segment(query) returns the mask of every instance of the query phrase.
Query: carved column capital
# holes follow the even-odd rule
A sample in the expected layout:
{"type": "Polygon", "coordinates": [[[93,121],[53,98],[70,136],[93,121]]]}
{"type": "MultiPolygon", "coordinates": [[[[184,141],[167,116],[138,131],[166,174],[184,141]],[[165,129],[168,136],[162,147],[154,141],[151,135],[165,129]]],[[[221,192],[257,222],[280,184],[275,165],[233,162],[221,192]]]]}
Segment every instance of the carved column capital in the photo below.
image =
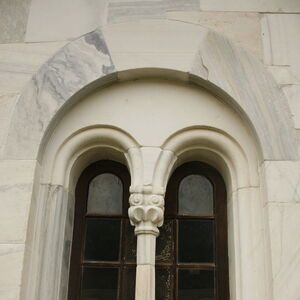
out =
{"type": "Polygon", "coordinates": [[[164,208],[164,199],[163,195],[159,194],[147,193],[139,193],[133,192],[130,197],[129,201],[130,203],[130,207],[128,212],[131,224],[135,226],[135,234],[149,233],[158,236],[159,232],[158,227],[163,226],[164,208]]]}

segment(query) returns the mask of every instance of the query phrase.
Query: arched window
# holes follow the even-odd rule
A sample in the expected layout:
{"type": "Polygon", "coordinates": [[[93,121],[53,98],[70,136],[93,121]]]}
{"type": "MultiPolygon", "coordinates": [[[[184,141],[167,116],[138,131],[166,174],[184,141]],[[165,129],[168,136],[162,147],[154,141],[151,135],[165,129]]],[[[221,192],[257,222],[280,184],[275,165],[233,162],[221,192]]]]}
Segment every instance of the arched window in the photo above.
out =
{"type": "Polygon", "coordinates": [[[135,287],[136,241],[133,228],[129,223],[128,214],[128,206],[130,177],[126,167],[119,163],[111,161],[99,161],[86,168],[78,180],[75,195],[76,199],[70,272],[68,296],[68,300],[86,299],[127,300],[134,300],[135,287]]]}
{"type": "Polygon", "coordinates": [[[165,217],[164,224],[160,231],[160,235],[157,240],[156,265],[156,300],[215,300],[220,299],[225,300],[229,299],[228,271],[227,236],[226,193],[224,182],[217,171],[204,163],[196,162],[190,162],[179,167],[172,175],[167,188],[165,207],[165,217]]]}

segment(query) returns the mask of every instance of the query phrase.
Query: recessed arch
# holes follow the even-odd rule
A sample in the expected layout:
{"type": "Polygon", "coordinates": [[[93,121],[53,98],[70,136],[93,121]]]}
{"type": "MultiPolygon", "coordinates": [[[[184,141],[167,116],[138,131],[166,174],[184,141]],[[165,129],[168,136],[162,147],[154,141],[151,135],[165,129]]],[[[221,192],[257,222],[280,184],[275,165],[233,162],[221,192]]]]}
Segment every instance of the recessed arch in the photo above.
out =
{"type": "Polygon", "coordinates": [[[268,299],[270,291],[267,290],[270,275],[268,267],[271,259],[266,253],[267,236],[260,229],[264,227],[263,198],[260,189],[261,182],[257,167],[259,162],[259,157],[247,149],[232,137],[218,129],[201,127],[184,129],[171,135],[161,147],[162,151],[155,168],[153,179],[153,185],[166,187],[168,181],[174,170],[185,163],[195,161],[205,162],[216,168],[220,173],[225,181],[227,192],[229,265],[230,291],[232,299],[246,299],[254,290],[258,300],[262,298],[268,299]],[[256,276],[257,272],[261,272],[260,276],[256,276]]]}
{"type": "MultiPolygon", "coordinates": [[[[99,30],[88,34],[64,47],[41,68],[28,85],[16,105],[4,151],[4,158],[29,159],[38,159],[50,175],[45,177],[38,193],[33,201],[33,208],[37,204],[37,222],[28,227],[30,231],[33,227],[34,245],[27,239],[28,249],[34,253],[42,253],[41,258],[50,257],[57,247],[56,258],[59,266],[54,270],[50,268],[51,261],[43,263],[34,261],[30,262],[28,282],[35,284],[35,275],[42,271],[42,280],[39,287],[27,285],[28,290],[23,289],[24,299],[34,299],[33,292],[37,297],[46,292],[49,298],[63,297],[66,288],[60,281],[67,271],[58,269],[63,265],[62,258],[65,254],[64,236],[57,236],[59,230],[54,226],[50,226],[45,240],[38,240],[43,236],[38,228],[45,220],[50,224],[57,224],[63,228],[70,230],[70,221],[59,217],[72,215],[73,197],[70,186],[70,173],[76,177],[87,163],[99,158],[97,152],[109,149],[111,155],[126,162],[133,175],[134,185],[140,186],[141,175],[139,166],[141,159],[137,142],[120,129],[101,126],[82,129],[69,137],[59,151],[55,160],[63,163],[54,165],[52,169],[43,164],[44,147],[55,125],[64,115],[68,108],[94,89],[123,80],[154,77],[175,79],[202,86],[229,104],[253,130],[257,138],[261,155],[260,159],[295,159],[297,154],[294,130],[283,94],[260,62],[225,38],[206,29],[201,29],[201,42],[198,50],[190,54],[195,64],[188,70],[183,70],[174,63],[173,69],[167,69],[159,65],[146,65],[139,69],[133,64],[126,70],[116,68],[105,39],[99,30]],[[48,285],[49,279],[54,281],[54,285],[48,285]],[[46,215],[46,210],[50,211],[50,215],[46,215]],[[60,241],[56,245],[53,240],[60,241]]],[[[233,233],[231,245],[234,260],[235,294],[234,299],[245,299],[248,292],[260,281],[256,295],[263,297],[267,294],[266,289],[268,285],[263,274],[263,281],[253,276],[262,270],[257,266],[268,264],[268,259],[264,262],[264,240],[261,233],[257,227],[262,226],[263,218],[261,214],[262,202],[258,184],[259,177],[255,169],[258,163],[257,157],[250,156],[240,144],[225,133],[211,128],[194,128],[184,130],[171,136],[161,147],[162,152],[155,169],[153,186],[157,185],[159,190],[165,183],[174,166],[192,158],[214,162],[231,187],[231,223],[233,233]],[[251,257],[252,264],[249,269],[248,249],[252,250],[256,247],[257,257],[251,257]],[[256,233],[261,240],[258,245],[255,237],[256,233]],[[256,215],[254,224],[254,212],[261,213],[256,215]]]]}

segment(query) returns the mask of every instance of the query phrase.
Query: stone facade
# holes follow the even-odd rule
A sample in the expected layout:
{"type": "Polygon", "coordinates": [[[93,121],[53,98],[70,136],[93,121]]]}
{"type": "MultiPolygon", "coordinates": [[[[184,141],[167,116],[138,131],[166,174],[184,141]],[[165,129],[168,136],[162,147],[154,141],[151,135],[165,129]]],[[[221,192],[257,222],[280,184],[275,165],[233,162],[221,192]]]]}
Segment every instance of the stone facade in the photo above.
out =
{"type": "Polygon", "coordinates": [[[164,196],[168,179],[175,168],[185,162],[193,160],[203,161],[217,168],[225,180],[228,195],[229,271],[231,300],[300,300],[300,254],[300,157],[300,67],[299,50],[300,2],[296,0],[239,1],[203,0],[98,1],[70,0],[57,1],[41,0],[24,1],[14,0],[0,3],[0,85],[0,298],[5,300],[66,299],[74,209],[74,188],[81,171],[95,160],[110,159],[127,164],[131,177],[129,217],[138,237],[136,300],[154,300],[155,238],[163,221],[164,196]]]}

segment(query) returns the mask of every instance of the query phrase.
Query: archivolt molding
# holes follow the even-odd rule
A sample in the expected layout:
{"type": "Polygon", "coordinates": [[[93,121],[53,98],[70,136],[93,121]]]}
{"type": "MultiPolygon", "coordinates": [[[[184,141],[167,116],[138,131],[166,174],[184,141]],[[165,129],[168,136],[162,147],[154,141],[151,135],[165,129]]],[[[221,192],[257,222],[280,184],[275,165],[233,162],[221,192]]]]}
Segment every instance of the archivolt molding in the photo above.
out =
{"type": "MultiPolygon", "coordinates": [[[[83,129],[75,133],[66,139],[64,143],[59,148],[51,163],[53,164],[53,168],[45,166],[45,170],[52,170],[50,183],[68,187],[70,179],[71,170],[78,160],[83,159],[82,156],[89,152],[91,150],[97,151],[101,153],[100,149],[113,149],[119,152],[123,155],[129,168],[131,174],[132,182],[137,185],[141,185],[142,174],[141,176],[142,168],[142,159],[138,143],[126,133],[119,129],[112,127],[96,126],[83,129]]],[[[50,158],[46,157],[43,161],[46,161],[50,158]]]]}
{"type": "MultiPolygon", "coordinates": [[[[298,155],[295,129],[294,131],[291,115],[284,95],[264,66],[250,54],[237,46],[226,38],[210,30],[200,27],[199,36],[200,45],[196,53],[189,53],[194,61],[190,70],[182,71],[181,67],[176,65],[176,58],[171,69],[166,70],[160,64],[148,65],[149,59],[144,59],[145,63],[143,67],[137,70],[133,59],[128,61],[129,65],[127,70],[118,70],[113,62],[106,40],[99,29],[71,42],[60,50],[48,61],[41,68],[33,77],[16,104],[3,154],[3,159],[37,159],[39,150],[45,142],[47,137],[46,133],[51,131],[54,124],[53,120],[63,115],[62,111],[89,92],[98,87],[118,81],[146,76],[168,78],[174,76],[179,79],[203,86],[229,103],[252,126],[261,146],[263,159],[286,160],[297,159],[298,155]]],[[[138,51],[136,44],[132,44],[132,53],[138,51]]],[[[161,59],[155,60],[163,62],[165,58],[163,50],[161,59]]],[[[129,36],[133,33],[123,32],[129,36]]],[[[160,55],[159,48],[156,55],[160,55]]],[[[169,29],[172,21],[168,23],[169,29]]],[[[116,54],[118,49],[113,49],[116,54]]]]}
{"type": "MultiPolygon", "coordinates": [[[[188,128],[174,134],[166,140],[166,141],[161,147],[163,150],[157,163],[153,178],[153,186],[157,186],[166,187],[167,183],[172,171],[180,160],[185,160],[188,153],[192,151],[195,153],[195,159],[207,160],[205,156],[208,153],[212,153],[223,161],[223,165],[215,166],[222,172],[225,167],[230,175],[230,177],[222,175],[231,182],[230,190],[236,189],[242,187],[257,186],[259,182],[257,168],[258,158],[254,153],[244,150],[240,144],[227,134],[218,130],[211,128],[188,128]]],[[[217,159],[214,163],[218,164],[217,159]]]]}

